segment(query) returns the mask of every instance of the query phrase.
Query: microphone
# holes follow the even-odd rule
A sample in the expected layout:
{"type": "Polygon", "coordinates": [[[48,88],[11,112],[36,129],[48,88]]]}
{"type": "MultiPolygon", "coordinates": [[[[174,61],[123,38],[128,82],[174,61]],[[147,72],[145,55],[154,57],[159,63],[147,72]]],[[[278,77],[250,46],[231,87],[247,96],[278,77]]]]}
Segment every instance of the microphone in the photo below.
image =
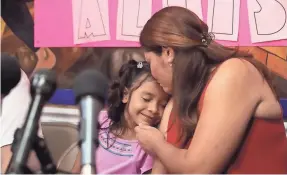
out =
{"type": "Polygon", "coordinates": [[[75,79],[74,85],[73,89],[75,94],[76,99],[76,103],[79,105],[80,111],[82,117],[79,124],[80,136],[79,141],[79,145],[81,148],[82,157],[81,158],[81,167],[82,165],[81,174],[96,174],[95,157],[95,150],[98,145],[97,137],[98,138],[97,124],[98,120],[98,115],[104,106],[104,102],[107,94],[108,88],[108,81],[104,75],[97,71],[93,70],[88,70],[83,72],[78,76],[75,79]]]}
{"type": "Polygon", "coordinates": [[[21,78],[21,71],[20,66],[16,57],[11,56],[6,53],[1,53],[1,96],[5,96],[9,94],[12,89],[18,84],[21,78]]]}
{"type": "Polygon", "coordinates": [[[40,70],[33,75],[31,82],[31,88],[30,90],[32,98],[26,118],[23,127],[15,132],[13,146],[12,144],[12,149],[13,155],[10,161],[10,163],[6,173],[17,174],[24,174],[25,171],[27,171],[25,165],[27,161],[30,151],[34,144],[37,137],[37,133],[39,126],[39,122],[43,106],[44,106],[45,102],[49,100],[49,99],[53,94],[56,89],[56,74],[49,70],[40,70]]]}

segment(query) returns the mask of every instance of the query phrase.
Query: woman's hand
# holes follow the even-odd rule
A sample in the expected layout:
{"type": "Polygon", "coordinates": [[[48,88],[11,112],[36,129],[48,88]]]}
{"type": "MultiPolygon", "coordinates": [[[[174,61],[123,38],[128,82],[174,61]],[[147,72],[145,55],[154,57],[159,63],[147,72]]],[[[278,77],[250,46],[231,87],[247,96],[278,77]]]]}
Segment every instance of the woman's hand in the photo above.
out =
{"type": "Polygon", "coordinates": [[[149,154],[153,156],[157,155],[156,154],[156,148],[164,142],[165,142],[165,139],[163,134],[156,128],[147,125],[143,125],[141,124],[135,128],[136,136],[140,144],[145,151],[149,154]]]}

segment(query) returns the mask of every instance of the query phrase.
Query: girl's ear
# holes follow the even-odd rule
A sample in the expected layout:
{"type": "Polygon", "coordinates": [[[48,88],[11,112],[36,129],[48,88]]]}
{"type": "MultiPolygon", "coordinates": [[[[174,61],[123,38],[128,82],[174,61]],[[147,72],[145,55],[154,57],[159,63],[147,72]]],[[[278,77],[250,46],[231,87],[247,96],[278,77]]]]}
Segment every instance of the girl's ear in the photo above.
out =
{"type": "Polygon", "coordinates": [[[123,96],[122,103],[126,104],[128,102],[129,96],[129,91],[126,87],[124,90],[123,96]]]}

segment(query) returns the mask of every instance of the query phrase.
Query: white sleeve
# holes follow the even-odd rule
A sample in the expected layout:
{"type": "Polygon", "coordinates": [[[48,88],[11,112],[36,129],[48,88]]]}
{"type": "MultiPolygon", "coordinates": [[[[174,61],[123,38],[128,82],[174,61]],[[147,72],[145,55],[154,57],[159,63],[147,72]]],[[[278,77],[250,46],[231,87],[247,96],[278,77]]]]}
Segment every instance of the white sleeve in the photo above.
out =
{"type": "MultiPolygon", "coordinates": [[[[26,74],[22,71],[21,72],[21,78],[19,82],[16,87],[13,88],[7,96],[3,98],[2,102],[2,106],[0,120],[1,129],[0,136],[0,147],[1,147],[12,144],[14,138],[14,134],[17,128],[21,127],[24,123],[27,114],[31,99],[30,92],[30,83],[28,78],[26,74]]],[[[40,127],[39,130],[38,134],[41,138],[42,136],[41,128],[40,127]]]]}

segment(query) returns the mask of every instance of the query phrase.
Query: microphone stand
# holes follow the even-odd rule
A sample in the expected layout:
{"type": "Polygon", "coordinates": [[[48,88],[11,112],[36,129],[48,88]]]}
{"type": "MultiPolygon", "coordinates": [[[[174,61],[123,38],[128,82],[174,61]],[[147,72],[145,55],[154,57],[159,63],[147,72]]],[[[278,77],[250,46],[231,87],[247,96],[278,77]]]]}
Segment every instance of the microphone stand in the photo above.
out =
{"type": "Polygon", "coordinates": [[[17,129],[14,135],[14,139],[12,144],[12,148],[11,150],[13,154],[8,167],[6,173],[13,174],[22,174],[27,173],[31,174],[33,173],[26,165],[31,150],[35,151],[39,161],[40,161],[41,167],[42,172],[46,174],[53,174],[57,173],[56,167],[53,163],[52,159],[43,139],[41,139],[37,136],[37,132],[39,128],[39,122],[41,115],[43,106],[49,97],[50,99],[56,88],[55,77],[54,73],[44,70],[34,75],[31,85],[31,93],[33,97],[30,105],[26,119],[24,123],[23,127],[17,129]]]}
{"type": "Polygon", "coordinates": [[[29,153],[33,150],[34,150],[39,161],[41,166],[41,172],[44,174],[56,174],[57,170],[55,164],[54,164],[49,151],[45,143],[44,139],[41,138],[36,135],[32,136],[33,137],[31,144],[31,148],[26,151],[24,156],[19,158],[22,158],[17,162],[12,160],[17,160],[15,155],[18,149],[19,149],[20,139],[23,134],[23,130],[24,128],[23,127],[17,129],[14,135],[14,141],[13,141],[11,150],[13,154],[13,156],[11,160],[7,169],[6,174],[35,174],[34,172],[30,170],[24,162],[26,163],[28,159],[29,153]]]}
{"type": "Polygon", "coordinates": [[[89,97],[85,97],[86,99],[87,100],[80,104],[80,110],[82,117],[78,126],[78,130],[80,131],[79,140],[78,144],[81,150],[82,155],[81,157],[82,163],[81,174],[96,174],[97,170],[96,171],[95,155],[95,151],[98,147],[99,143],[98,142],[98,122],[97,117],[94,116],[95,113],[101,109],[98,104],[95,104],[98,102],[93,101],[93,98],[89,97]],[[86,132],[86,131],[90,131],[91,132],[86,132]],[[89,105],[92,104],[94,105],[89,105]]]}
{"type": "MultiPolygon", "coordinates": [[[[97,174],[96,165],[97,164],[92,165],[90,164],[86,164],[82,166],[81,170],[81,174],[97,174]]],[[[98,142],[97,138],[92,139],[94,140],[94,143],[97,150],[98,147],[98,142]]],[[[79,141],[79,148],[81,145],[81,141],[79,141]]],[[[95,156],[96,155],[92,156],[94,158],[95,156]]]]}
{"type": "MultiPolygon", "coordinates": [[[[81,174],[97,174],[96,167],[95,163],[94,165],[88,164],[86,164],[82,166],[81,170],[81,174]]],[[[94,138],[94,143],[97,150],[98,147],[98,142],[97,138],[94,138]]],[[[81,145],[81,141],[79,141],[79,148],[81,145]]],[[[94,157],[96,156],[91,156],[94,157]]]]}

